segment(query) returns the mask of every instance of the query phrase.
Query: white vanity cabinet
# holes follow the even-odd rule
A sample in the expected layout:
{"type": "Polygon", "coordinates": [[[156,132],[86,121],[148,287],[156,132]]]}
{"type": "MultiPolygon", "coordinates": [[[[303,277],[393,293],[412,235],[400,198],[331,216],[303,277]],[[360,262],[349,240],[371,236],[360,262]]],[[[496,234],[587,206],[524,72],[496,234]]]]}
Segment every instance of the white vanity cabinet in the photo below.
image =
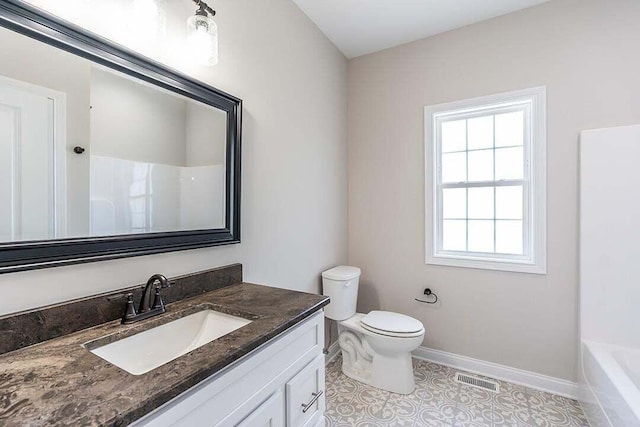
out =
{"type": "Polygon", "coordinates": [[[135,427],[164,427],[169,426],[192,427],[234,426],[249,427],[312,427],[324,425],[325,395],[325,366],[323,353],[324,331],[323,312],[320,311],[252,352],[223,370],[195,386],[134,423],[135,427]]]}

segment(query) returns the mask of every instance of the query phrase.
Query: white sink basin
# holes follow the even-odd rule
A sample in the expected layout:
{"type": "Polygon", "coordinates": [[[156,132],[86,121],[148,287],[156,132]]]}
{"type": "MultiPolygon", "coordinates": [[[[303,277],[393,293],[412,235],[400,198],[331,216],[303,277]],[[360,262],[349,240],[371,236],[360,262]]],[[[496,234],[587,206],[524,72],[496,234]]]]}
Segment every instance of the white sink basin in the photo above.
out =
{"type": "Polygon", "coordinates": [[[210,310],[203,310],[129,337],[96,348],[90,351],[105,360],[134,375],[141,375],[175,359],[208,343],[250,323],[250,320],[210,310]]]}

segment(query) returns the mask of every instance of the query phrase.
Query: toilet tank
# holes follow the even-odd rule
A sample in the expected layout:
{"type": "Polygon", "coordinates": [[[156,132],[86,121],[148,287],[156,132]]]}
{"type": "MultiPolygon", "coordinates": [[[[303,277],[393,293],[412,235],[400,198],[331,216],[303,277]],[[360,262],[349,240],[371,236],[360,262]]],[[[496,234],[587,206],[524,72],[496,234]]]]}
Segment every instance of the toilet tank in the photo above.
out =
{"type": "Polygon", "coordinates": [[[346,266],[339,266],[322,272],[323,294],[330,297],[331,301],[325,308],[325,315],[327,318],[339,321],[345,320],[353,316],[356,312],[358,288],[361,271],[358,267],[346,266]]]}

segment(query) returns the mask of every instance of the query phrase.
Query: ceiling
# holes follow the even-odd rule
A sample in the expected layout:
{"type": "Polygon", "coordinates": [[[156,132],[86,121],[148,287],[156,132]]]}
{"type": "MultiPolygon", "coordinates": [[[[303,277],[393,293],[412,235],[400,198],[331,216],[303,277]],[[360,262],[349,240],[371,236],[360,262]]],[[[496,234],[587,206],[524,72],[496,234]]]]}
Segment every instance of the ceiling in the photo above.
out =
{"type": "Polygon", "coordinates": [[[293,0],[298,6],[327,36],[349,59],[416,40],[529,7],[543,3],[550,0],[293,0]]]}

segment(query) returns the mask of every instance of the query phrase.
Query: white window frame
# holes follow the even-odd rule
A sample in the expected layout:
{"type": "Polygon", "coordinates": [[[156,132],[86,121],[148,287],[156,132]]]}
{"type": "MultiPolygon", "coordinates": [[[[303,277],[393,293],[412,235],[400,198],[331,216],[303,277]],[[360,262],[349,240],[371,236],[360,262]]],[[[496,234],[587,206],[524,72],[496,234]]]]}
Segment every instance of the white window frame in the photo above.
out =
{"type": "Polygon", "coordinates": [[[426,264],[485,269],[540,274],[546,274],[546,132],[546,86],[538,87],[425,107],[425,232],[426,264]],[[525,137],[524,144],[525,170],[523,182],[523,226],[525,230],[523,239],[524,255],[512,255],[458,251],[447,251],[442,249],[442,208],[441,204],[442,184],[439,170],[441,158],[438,123],[453,117],[467,118],[477,115],[488,115],[495,111],[523,107],[525,112],[525,137]]]}

